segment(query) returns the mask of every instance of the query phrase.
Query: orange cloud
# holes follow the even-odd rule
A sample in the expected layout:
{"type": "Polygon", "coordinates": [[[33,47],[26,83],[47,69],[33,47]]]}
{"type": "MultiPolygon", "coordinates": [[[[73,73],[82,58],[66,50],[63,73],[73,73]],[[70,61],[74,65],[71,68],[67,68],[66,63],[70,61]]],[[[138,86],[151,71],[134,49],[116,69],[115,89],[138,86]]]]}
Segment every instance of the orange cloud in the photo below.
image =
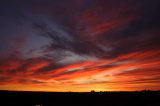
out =
{"type": "MultiPolygon", "coordinates": [[[[41,72],[40,70],[45,69],[43,68],[48,67],[49,63],[55,65],[49,60],[38,59],[36,60],[31,60],[30,62],[26,60],[8,60],[4,63],[1,66],[0,81],[1,85],[0,87],[7,86],[14,87],[11,85],[18,86],[22,86],[25,84],[29,86],[32,86],[31,89],[27,88],[27,89],[32,90],[34,87],[34,90],[38,89],[38,85],[41,88],[50,90],[52,86],[54,91],[61,89],[63,91],[67,90],[65,91],[71,90],[69,91],[83,91],[84,89],[80,90],[81,87],[86,88],[85,91],[87,91],[91,90],[91,88],[99,90],[101,89],[106,90],[129,90],[152,89],[160,89],[157,86],[160,80],[160,76],[159,67],[160,63],[158,59],[156,57],[160,52],[158,51],[153,51],[149,52],[142,52],[132,53],[127,55],[123,55],[111,60],[98,60],[93,62],[87,61],[86,61],[82,63],[78,63],[72,64],[55,69],[47,71],[41,72]],[[45,88],[41,86],[46,86],[45,88]],[[73,90],[72,88],[76,88],[73,90]],[[106,85],[108,86],[103,86],[106,85]],[[98,88],[101,87],[103,88],[98,88]],[[124,88],[126,89],[121,89],[124,88]]],[[[22,87],[24,91],[25,88],[22,87]]],[[[10,88],[6,88],[4,89],[8,89],[10,88]]]]}

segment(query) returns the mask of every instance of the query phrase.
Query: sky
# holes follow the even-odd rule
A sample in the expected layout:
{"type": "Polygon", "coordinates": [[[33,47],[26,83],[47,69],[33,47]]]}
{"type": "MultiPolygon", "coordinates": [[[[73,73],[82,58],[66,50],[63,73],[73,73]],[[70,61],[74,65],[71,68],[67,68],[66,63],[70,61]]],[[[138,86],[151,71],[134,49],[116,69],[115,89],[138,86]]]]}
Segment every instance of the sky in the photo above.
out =
{"type": "Polygon", "coordinates": [[[47,91],[64,92],[68,91],[79,92],[87,92],[92,90],[99,91],[124,91],[147,90],[160,90],[160,12],[159,14],[160,6],[160,0],[0,0],[0,90],[36,91],[47,91]]]}

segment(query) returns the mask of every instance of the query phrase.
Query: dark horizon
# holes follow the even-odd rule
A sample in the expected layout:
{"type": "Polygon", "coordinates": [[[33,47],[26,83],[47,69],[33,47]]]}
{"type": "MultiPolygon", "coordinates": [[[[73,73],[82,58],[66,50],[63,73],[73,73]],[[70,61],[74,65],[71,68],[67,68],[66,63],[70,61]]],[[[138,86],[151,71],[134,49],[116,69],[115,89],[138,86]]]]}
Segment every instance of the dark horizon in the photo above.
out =
{"type": "Polygon", "coordinates": [[[94,90],[81,92],[71,91],[35,91],[29,90],[31,91],[27,90],[29,91],[25,90],[20,90],[22,91],[18,90],[0,90],[0,92],[43,92],[54,93],[58,92],[56,93],[94,93],[98,92],[96,93],[101,92],[103,93],[108,92],[160,92],[160,90],[155,90],[143,89],[145,90],[141,90],[129,91],[96,91],[94,90]]]}
{"type": "Polygon", "coordinates": [[[160,104],[159,98],[160,96],[160,91],[142,91],[136,92],[138,91],[132,92],[134,91],[128,92],[40,92],[34,91],[36,92],[30,91],[0,91],[1,99],[0,105],[1,104],[2,104],[6,106],[12,106],[10,105],[19,106],[53,106],[57,105],[74,106],[82,106],[86,105],[93,106],[159,106],[160,104]]]}

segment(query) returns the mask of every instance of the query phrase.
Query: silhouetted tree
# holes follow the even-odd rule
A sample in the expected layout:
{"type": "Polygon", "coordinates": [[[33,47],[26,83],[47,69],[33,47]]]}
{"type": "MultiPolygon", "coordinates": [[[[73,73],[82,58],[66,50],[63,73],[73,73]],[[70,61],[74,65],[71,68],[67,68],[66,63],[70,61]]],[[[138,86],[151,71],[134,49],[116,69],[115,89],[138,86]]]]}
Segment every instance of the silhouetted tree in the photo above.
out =
{"type": "Polygon", "coordinates": [[[96,91],[92,90],[91,89],[91,93],[94,93],[96,91]]]}

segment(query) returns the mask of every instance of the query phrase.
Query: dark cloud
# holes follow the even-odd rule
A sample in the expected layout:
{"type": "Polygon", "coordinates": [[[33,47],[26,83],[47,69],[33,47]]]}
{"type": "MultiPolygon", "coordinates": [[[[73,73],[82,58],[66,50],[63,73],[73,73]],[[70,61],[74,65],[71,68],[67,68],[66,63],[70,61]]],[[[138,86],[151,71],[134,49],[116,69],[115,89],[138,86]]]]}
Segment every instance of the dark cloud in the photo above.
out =
{"type": "Polygon", "coordinates": [[[52,71],[58,69],[59,69],[65,66],[66,65],[57,64],[51,63],[46,66],[40,69],[35,73],[33,74],[44,74],[42,73],[46,74],[44,73],[52,71]]]}
{"type": "MultiPolygon", "coordinates": [[[[110,1],[106,2],[101,0],[98,4],[93,4],[81,10],[76,10],[77,14],[64,14],[60,17],[65,17],[65,21],[61,20],[54,22],[54,20],[49,20],[53,25],[49,25],[47,21],[40,20],[33,23],[34,27],[38,29],[40,34],[47,37],[51,38],[51,43],[45,48],[50,51],[61,50],[66,51],[70,51],[80,55],[88,55],[102,58],[106,58],[115,57],[120,55],[129,53],[137,51],[144,51],[150,49],[159,49],[159,35],[158,31],[159,25],[157,21],[159,16],[158,8],[159,8],[158,2],[147,1],[144,5],[143,1],[126,1],[128,2],[123,1],[119,3],[115,4],[115,1],[110,1]],[[113,5],[107,4],[108,2],[113,5]],[[106,14],[104,14],[106,9],[106,14]]],[[[52,14],[52,17],[57,16],[52,14]]],[[[59,4],[63,6],[63,4],[59,4]]]]}

